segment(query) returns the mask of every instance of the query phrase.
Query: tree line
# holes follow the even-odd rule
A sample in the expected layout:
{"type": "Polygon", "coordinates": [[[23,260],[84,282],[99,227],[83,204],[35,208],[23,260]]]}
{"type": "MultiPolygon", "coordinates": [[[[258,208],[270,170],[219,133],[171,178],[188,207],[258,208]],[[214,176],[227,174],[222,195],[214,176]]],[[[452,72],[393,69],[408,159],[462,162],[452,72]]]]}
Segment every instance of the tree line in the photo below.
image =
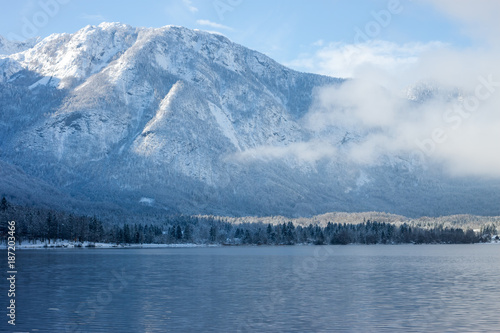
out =
{"type": "Polygon", "coordinates": [[[3,197],[0,203],[0,233],[4,241],[7,234],[7,221],[16,220],[16,239],[21,243],[26,242],[33,243],[40,241],[50,244],[58,240],[66,240],[77,242],[128,244],[180,244],[185,243],[239,245],[283,245],[306,244],[326,245],[365,244],[433,244],[437,243],[454,244],[465,244],[483,242],[489,242],[497,233],[496,225],[492,224],[483,226],[479,232],[469,229],[445,227],[441,224],[424,227],[405,223],[399,224],[367,220],[359,223],[338,223],[329,222],[324,226],[309,224],[308,226],[296,225],[291,222],[276,224],[267,224],[260,222],[234,224],[226,221],[223,218],[175,215],[160,216],[148,222],[124,223],[116,223],[106,222],[95,216],[78,216],[64,212],[12,205],[3,197]]]}

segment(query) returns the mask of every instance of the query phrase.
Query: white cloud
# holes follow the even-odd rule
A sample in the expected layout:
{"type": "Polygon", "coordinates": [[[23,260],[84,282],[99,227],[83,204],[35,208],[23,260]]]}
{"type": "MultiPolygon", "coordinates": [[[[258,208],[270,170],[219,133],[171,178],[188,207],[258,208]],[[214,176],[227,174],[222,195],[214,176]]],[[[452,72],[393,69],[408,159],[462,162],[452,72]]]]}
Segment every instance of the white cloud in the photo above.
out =
{"type": "Polygon", "coordinates": [[[192,13],[198,12],[198,8],[194,6],[190,0],[183,0],[184,5],[188,8],[189,11],[194,12],[192,13]]]}
{"type": "Polygon", "coordinates": [[[313,43],[312,42],[312,46],[320,47],[324,45],[324,40],[320,39],[321,40],[318,40],[313,43]]]}
{"type": "Polygon", "coordinates": [[[196,21],[199,25],[207,26],[218,29],[230,30],[234,30],[232,28],[218,23],[207,20],[201,19],[196,21]]]}
{"type": "Polygon", "coordinates": [[[351,144],[344,151],[351,161],[357,163],[378,163],[384,155],[410,155],[417,156],[427,163],[440,165],[451,174],[461,176],[467,175],[500,177],[500,112],[500,70],[497,66],[497,55],[488,51],[465,51],[445,48],[426,52],[411,65],[399,69],[396,76],[392,70],[359,70],[357,79],[347,81],[341,86],[323,88],[316,93],[315,103],[304,119],[306,127],[321,137],[340,129],[354,133],[361,139],[351,144]],[[414,102],[412,97],[420,94],[419,102],[414,102]]]}
{"type": "MultiPolygon", "coordinates": [[[[313,54],[305,54],[286,64],[290,67],[299,70],[337,77],[356,77],[358,72],[366,70],[368,68],[396,71],[403,67],[415,63],[420,55],[429,50],[442,47],[443,43],[433,42],[425,44],[421,43],[410,43],[402,45],[386,41],[377,40],[373,40],[364,43],[354,44],[336,43],[332,43],[319,49],[313,54]]],[[[314,43],[318,46],[322,46],[323,43],[318,43],[314,43]]]]}
{"type": "Polygon", "coordinates": [[[500,47],[500,20],[496,17],[500,11],[500,2],[481,0],[472,2],[449,0],[419,0],[431,3],[460,22],[464,32],[475,39],[477,48],[459,49],[439,42],[398,44],[386,41],[374,40],[354,45],[339,43],[315,43],[318,48],[314,54],[304,55],[287,64],[295,69],[339,77],[355,77],[339,86],[323,88],[315,92],[314,103],[302,120],[303,127],[310,132],[313,141],[296,142],[286,147],[258,147],[239,154],[242,159],[262,159],[267,160],[292,158],[313,163],[324,158],[338,158],[361,164],[378,164],[387,156],[398,156],[405,159],[417,157],[430,167],[437,166],[455,176],[475,176],[500,178],[500,68],[498,64],[498,51],[500,47]],[[352,137],[347,143],[339,144],[346,132],[352,137]]]}
{"type": "Polygon", "coordinates": [[[417,0],[420,2],[426,2],[435,7],[446,14],[462,23],[462,31],[478,41],[486,41],[491,46],[500,47],[500,40],[498,37],[498,31],[500,31],[500,21],[497,16],[500,12],[500,1],[492,0],[459,1],[455,0],[417,0]]]}
{"type": "Polygon", "coordinates": [[[229,158],[242,162],[246,162],[258,160],[268,161],[278,159],[294,159],[303,162],[313,163],[325,158],[332,158],[336,153],[336,148],[327,142],[317,140],[313,141],[292,143],[286,146],[260,146],[243,151],[232,156],[229,158]]]}
{"type": "Polygon", "coordinates": [[[97,22],[105,22],[106,20],[104,16],[100,14],[87,14],[85,13],[81,15],[81,19],[82,18],[86,20],[97,22]]]}

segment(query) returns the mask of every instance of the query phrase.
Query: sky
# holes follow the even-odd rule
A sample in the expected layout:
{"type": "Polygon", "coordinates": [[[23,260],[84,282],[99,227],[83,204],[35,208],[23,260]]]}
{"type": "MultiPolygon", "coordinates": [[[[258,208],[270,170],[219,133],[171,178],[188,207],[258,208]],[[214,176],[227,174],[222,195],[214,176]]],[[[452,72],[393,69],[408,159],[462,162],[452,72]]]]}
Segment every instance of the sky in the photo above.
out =
{"type": "MultiPolygon", "coordinates": [[[[299,70],[338,76],[347,76],[353,73],[349,70],[334,70],[311,64],[323,52],[329,52],[341,46],[374,40],[383,40],[402,45],[413,43],[414,47],[423,48],[433,42],[447,43],[460,47],[468,47],[476,42],[461,31],[459,22],[447,13],[426,1],[410,0],[273,0],[144,0],[140,1],[124,0],[119,1],[99,0],[0,0],[2,10],[0,14],[0,35],[12,39],[25,39],[36,35],[45,37],[53,33],[74,32],[88,25],[96,25],[102,22],[120,22],[143,27],[159,27],[167,25],[179,25],[194,29],[200,29],[220,32],[235,42],[263,53],[283,64],[299,70]]],[[[402,57],[411,57],[414,50],[407,50],[402,57]]]]}
{"type": "MultiPolygon", "coordinates": [[[[320,135],[335,127],[350,128],[366,139],[346,152],[350,159],[361,164],[377,163],[384,154],[411,154],[422,161],[439,164],[453,176],[469,175],[500,178],[500,68],[498,64],[500,45],[500,1],[494,0],[262,0],[145,0],[141,1],[73,0],[0,0],[0,35],[12,39],[24,39],[38,35],[44,37],[52,33],[74,32],[87,25],[96,25],[104,21],[125,23],[138,27],[160,27],[166,25],[178,25],[221,33],[235,42],[265,54],[282,64],[300,71],[355,79],[339,87],[327,87],[317,92],[313,105],[304,118],[302,124],[320,135]],[[412,87],[437,87],[440,93],[417,103],[407,99],[414,91],[412,87]]],[[[281,158],[289,155],[312,162],[324,158],[336,158],[335,146],[331,141],[294,142],[290,147],[256,147],[251,155],[281,158]]]]}

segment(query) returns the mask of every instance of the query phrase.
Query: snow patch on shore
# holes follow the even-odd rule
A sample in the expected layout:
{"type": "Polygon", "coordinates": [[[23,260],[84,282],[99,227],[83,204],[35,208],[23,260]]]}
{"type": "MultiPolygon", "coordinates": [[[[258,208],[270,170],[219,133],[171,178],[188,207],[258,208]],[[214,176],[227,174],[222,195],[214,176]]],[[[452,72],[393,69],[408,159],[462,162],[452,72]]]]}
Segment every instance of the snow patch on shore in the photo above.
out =
{"type": "MultiPolygon", "coordinates": [[[[215,244],[196,244],[192,243],[178,244],[120,244],[110,243],[78,242],[63,240],[59,240],[51,243],[38,241],[34,243],[26,242],[22,242],[22,244],[16,243],[16,249],[45,249],[68,248],[180,248],[203,247],[217,247],[221,245],[215,244]]],[[[4,243],[0,244],[0,249],[7,249],[7,245],[4,243]]]]}

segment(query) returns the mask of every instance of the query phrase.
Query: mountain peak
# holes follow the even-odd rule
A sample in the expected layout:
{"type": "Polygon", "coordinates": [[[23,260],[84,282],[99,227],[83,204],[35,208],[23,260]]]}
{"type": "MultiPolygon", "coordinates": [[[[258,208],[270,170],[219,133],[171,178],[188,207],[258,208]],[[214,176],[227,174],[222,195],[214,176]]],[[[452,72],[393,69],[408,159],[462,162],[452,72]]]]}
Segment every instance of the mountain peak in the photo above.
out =
{"type": "Polygon", "coordinates": [[[97,26],[103,29],[132,29],[132,26],[119,22],[102,22],[97,26]]]}
{"type": "Polygon", "coordinates": [[[41,40],[41,38],[39,37],[32,38],[24,41],[17,41],[9,40],[0,35],[0,55],[9,55],[25,51],[26,50],[33,47],[35,44],[41,40]]]}
{"type": "Polygon", "coordinates": [[[105,22],[98,25],[89,25],[72,34],[54,34],[44,39],[34,48],[29,49],[24,53],[11,57],[29,70],[45,77],[52,77],[56,79],[58,88],[68,88],[72,85],[81,83],[92,75],[107,69],[110,76],[113,71],[116,77],[137,60],[149,59],[149,64],[168,71],[173,71],[188,80],[197,80],[190,71],[186,71],[188,63],[194,63],[193,59],[197,59],[198,66],[206,66],[207,62],[217,64],[228,70],[238,73],[252,72],[272,78],[276,73],[282,73],[284,67],[266,56],[234,43],[224,36],[199,30],[192,30],[184,27],[169,25],[158,28],[136,28],[129,25],[115,22],[105,22]]]}

